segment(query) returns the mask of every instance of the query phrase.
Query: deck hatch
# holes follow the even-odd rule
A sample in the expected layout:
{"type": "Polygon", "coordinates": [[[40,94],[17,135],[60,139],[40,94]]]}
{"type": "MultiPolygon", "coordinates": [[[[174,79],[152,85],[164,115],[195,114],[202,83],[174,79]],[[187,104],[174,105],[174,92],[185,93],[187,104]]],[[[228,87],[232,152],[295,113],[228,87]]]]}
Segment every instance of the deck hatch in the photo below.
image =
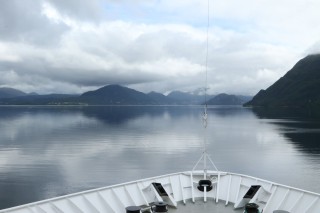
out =
{"type": "Polygon", "coordinates": [[[243,198],[247,198],[252,199],[257,192],[261,186],[259,185],[252,185],[246,193],[243,198]]]}

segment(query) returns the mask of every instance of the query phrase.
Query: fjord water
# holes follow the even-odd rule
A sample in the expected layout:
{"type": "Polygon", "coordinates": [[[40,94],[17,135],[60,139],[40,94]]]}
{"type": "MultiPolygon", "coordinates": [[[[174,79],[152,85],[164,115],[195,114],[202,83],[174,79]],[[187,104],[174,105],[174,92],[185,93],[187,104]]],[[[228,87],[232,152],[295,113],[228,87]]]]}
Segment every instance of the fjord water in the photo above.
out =
{"type": "MultiPolygon", "coordinates": [[[[169,173],[191,170],[201,154],[204,140],[204,133],[201,120],[202,106],[129,106],[115,107],[107,106],[51,107],[10,107],[0,107],[0,209],[88,189],[169,173]]],[[[222,106],[218,107],[210,107],[208,111],[209,117],[207,133],[207,144],[208,152],[218,168],[223,171],[228,171],[250,175],[276,182],[313,191],[320,192],[320,121],[312,116],[304,116],[293,113],[273,113],[232,106],[222,106]]]]}

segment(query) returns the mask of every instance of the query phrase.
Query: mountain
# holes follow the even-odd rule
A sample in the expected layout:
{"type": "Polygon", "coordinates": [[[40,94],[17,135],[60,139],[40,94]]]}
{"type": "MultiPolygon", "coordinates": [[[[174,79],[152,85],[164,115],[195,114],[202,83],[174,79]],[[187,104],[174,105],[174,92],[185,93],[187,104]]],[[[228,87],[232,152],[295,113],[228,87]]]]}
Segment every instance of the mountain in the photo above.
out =
{"type": "Polygon", "coordinates": [[[195,105],[203,103],[205,99],[204,95],[198,95],[192,94],[185,92],[177,91],[173,91],[166,96],[174,101],[174,104],[178,104],[187,105],[193,104],[195,105]]]}
{"type": "MultiPolygon", "coordinates": [[[[175,91],[166,96],[160,93],[155,92],[151,92],[147,94],[125,87],[118,85],[108,85],[93,91],[86,92],[81,95],[67,94],[58,94],[40,95],[36,93],[25,93],[21,91],[10,88],[0,88],[0,105],[199,105],[203,103],[205,99],[204,95],[193,94],[185,92],[175,91]]],[[[232,96],[224,94],[220,94],[208,104],[230,105],[239,104],[239,99],[248,99],[248,96],[232,96]]],[[[207,101],[216,96],[208,95],[207,101]]]]}
{"type": "Polygon", "coordinates": [[[39,95],[38,94],[36,95],[29,95],[6,98],[0,99],[0,105],[68,105],[79,104],[77,99],[78,95],[60,94],[39,95]]]}
{"type": "Polygon", "coordinates": [[[36,95],[40,95],[38,93],[32,92],[27,94],[28,95],[35,96],[36,95]]]}
{"type": "Polygon", "coordinates": [[[9,98],[23,96],[27,95],[27,94],[19,90],[11,88],[6,87],[2,87],[1,89],[0,87],[0,99],[5,98],[9,98]]]}
{"type": "Polygon", "coordinates": [[[210,105],[241,105],[245,102],[238,97],[234,95],[229,95],[224,93],[220,93],[222,94],[219,94],[209,100],[208,100],[207,104],[210,105]]]}
{"type": "Polygon", "coordinates": [[[174,104],[175,101],[169,97],[166,96],[161,93],[158,93],[153,91],[147,94],[147,95],[155,101],[156,101],[157,104],[162,105],[167,105],[174,104]]]}
{"type": "Polygon", "coordinates": [[[307,106],[318,107],[320,106],[320,53],[315,55],[310,55],[302,59],[289,71],[282,77],[271,86],[265,90],[261,90],[254,96],[252,100],[246,103],[245,106],[262,106],[277,107],[281,106],[292,107],[303,107],[307,106]]]}
{"type": "Polygon", "coordinates": [[[238,95],[236,96],[241,100],[243,104],[248,102],[252,100],[253,96],[238,95]]]}
{"type": "Polygon", "coordinates": [[[90,104],[105,105],[142,105],[157,104],[155,103],[157,102],[147,95],[141,92],[125,87],[118,85],[108,85],[96,90],[83,93],[79,98],[80,101],[84,103],[90,104]]]}

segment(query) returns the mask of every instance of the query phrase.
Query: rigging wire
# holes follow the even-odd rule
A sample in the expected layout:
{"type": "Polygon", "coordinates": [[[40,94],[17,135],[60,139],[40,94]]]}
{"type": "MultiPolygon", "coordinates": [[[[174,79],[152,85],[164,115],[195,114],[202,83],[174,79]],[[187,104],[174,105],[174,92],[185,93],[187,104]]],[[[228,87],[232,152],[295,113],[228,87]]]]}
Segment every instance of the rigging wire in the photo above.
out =
{"type": "Polygon", "coordinates": [[[208,69],[208,62],[209,36],[210,19],[209,0],[207,0],[207,21],[206,40],[206,48],[205,67],[205,90],[204,88],[205,96],[204,111],[202,119],[203,119],[204,131],[204,141],[203,146],[204,152],[203,150],[204,172],[204,177],[206,180],[207,166],[207,154],[206,150],[207,136],[207,121],[208,117],[207,112],[207,93],[208,69]]]}
{"type": "Polygon", "coordinates": [[[210,8],[210,4],[209,0],[207,0],[207,22],[206,39],[206,52],[205,69],[205,106],[207,109],[207,91],[208,77],[207,72],[208,74],[208,63],[209,47],[209,36],[210,20],[210,11],[209,6],[210,8]]]}
{"type": "Polygon", "coordinates": [[[215,165],[208,154],[207,153],[206,147],[207,139],[207,127],[208,123],[207,104],[207,100],[208,80],[208,70],[209,50],[209,38],[210,18],[210,0],[207,0],[207,22],[206,41],[206,51],[205,70],[205,103],[203,116],[204,134],[204,150],[203,154],[204,166],[204,178],[206,178],[207,174],[207,158],[211,164],[212,164],[216,171],[218,171],[217,167],[215,165]]]}
{"type": "Polygon", "coordinates": [[[205,65],[205,86],[204,90],[205,96],[205,100],[204,105],[205,105],[204,109],[203,118],[203,122],[204,128],[207,128],[207,100],[208,78],[208,64],[209,46],[209,37],[210,19],[210,4],[209,0],[207,0],[207,21],[206,38],[206,48],[205,65]]]}
{"type": "Polygon", "coordinates": [[[209,38],[210,18],[210,6],[209,1],[211,0],[207,0],[207,21],[206,40],[206,49],[205,66],[205,70],[204,68],[205,74],[205,86],[204,90],[205,94],[204,111],[202,115],[202,120],[204,128],[204,134],[203,153],[202,155],[192,170],[194,172],[198,165],[201,161],[203,159],[204,179],[208,178],[207,177],[207,160],[209,160],[209,161],[215,170],[215,171],[219,171],[208,154],[207,153],[206,149],[207,137],[208,114],[207,113],[207,99],[208,79],[208,73],[209,45],[209,38]]]}
{"type": "MultiPolygon", "coordinates": [[[[206,38],[206,49],[205,66],[205,86],[204,91],[205,95],[204,110],[203,116],[202,116],[204,128],[206,129],[207,127],[207,117],[208,119],[207,112],[207,93],[208,85],[207,87],[208,81],[208,64],[209,46],[209,36],[210,18],[210,13],[209,6],[210,8],[209,0],[207,0],[207,21],[206,38]]],[[[204,146],[206,145],[205,143],[204,146]]]]}

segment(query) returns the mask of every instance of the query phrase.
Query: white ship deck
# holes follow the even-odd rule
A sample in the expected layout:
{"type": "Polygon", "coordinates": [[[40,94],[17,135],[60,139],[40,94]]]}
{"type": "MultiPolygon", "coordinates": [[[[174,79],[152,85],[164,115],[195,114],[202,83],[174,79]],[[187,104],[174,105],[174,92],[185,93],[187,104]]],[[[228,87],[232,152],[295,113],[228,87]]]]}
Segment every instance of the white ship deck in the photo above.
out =
{"type": "Polygon", "coordinates": [[[189,200],[184,204],[180,202],[178,204],[177,208],[169,208],[169,209],[168,213],[199,213],[197,212],[206,213],[210,213],[214,212],[219,213],[243,213],[243,209],[239,209],[235,210],[232,204],[230,204],[226,206],[225,203],[221,202],[216,203],[214,200],[208,200],[208,202],[204,203],[203,200],[198,200],[194,203],[189,200]]]}
{"type": "Polygon", "coordinates": [[[169,206],[169,213],[195,213],[218,212],[223,213],[244,212],[244,206],[248,203],[255,203],[259,205],[260,212],[267,213],[273,213],[274,210],[283,210],[293,213],[319,213],[320,209],[320,194],[298,189],[249,176],[231,173],[212,171],[207,172],[207,180],[211,181],[212,190],[202,191],[198,190],[198,182],[204,178],[204,171],[190,171],[186,172],[165,175],[97,189],[82,192],[28,204],[8,209],[0,210],[0,213],[89,213],[99,213],[103,212],[112,213],[122,213],[126,211],[126,207],[131,206],[138,206],[143,208],[142,212],[150,212],[151,206],[156,202],[166,202],[169,206]],[[254,193],[249,193],[253,187],[257,187],[254,193]],[[158,187],[155,183],[159,184],[161,188],[158,187]],[[252,195],[247,197],[248,193],[252,195]]]}

